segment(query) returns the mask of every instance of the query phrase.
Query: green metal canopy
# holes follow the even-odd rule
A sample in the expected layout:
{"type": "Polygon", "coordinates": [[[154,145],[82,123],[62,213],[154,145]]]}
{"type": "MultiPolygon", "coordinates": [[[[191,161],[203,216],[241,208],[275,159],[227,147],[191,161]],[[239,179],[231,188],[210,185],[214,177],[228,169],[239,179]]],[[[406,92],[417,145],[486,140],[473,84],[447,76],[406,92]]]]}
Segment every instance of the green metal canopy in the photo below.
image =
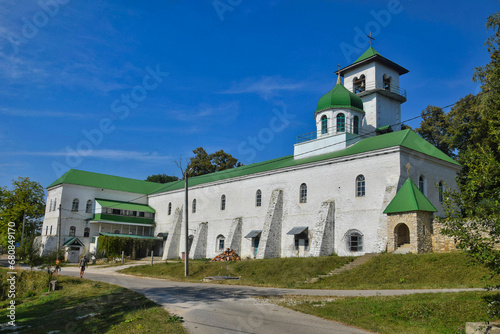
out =
{"type": "Polygon", "coordinates": [[[155,210],[149,206],[148,205],[128,202],[115,201],[102,199],[96,199],[97,204],[98,203],[103,207],[104,207],[123,210],[136,211],[155,213],[155,210]]]}
{"type": "Polygon", "coordinates": [[[434,212],[438,211],[422,192],[418,188],[409,177],[383,212],[387,214],[414,211],[425,211],[434,212]]]}

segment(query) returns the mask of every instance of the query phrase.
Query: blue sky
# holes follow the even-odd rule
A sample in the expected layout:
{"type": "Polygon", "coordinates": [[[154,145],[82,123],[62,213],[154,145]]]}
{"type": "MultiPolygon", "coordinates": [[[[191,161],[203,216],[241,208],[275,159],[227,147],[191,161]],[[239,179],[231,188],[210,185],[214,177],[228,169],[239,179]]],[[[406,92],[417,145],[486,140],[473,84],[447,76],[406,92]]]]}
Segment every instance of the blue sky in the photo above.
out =
{"type": "MultiPolygon", "coordinates": [[[[0,186],[10,186],[12,179],[25,175],[45,187],[70,168],[140,179],[159,173],[179,176],[180,172],[174,161],[192,156],[192,149],[202,146],[210,153],[222,149],[247,164],[292,154],[296,136],[314,131],[314,112],[318,99],[335,85],[337,64],[347,66],[367,49],[366,32],[371,30],[375,38],[374,47],[379,53],[411,71],[400,80],[400,85],[407,90],[408,100],[402,107],[402,120],[416,116],[428,105],[446,106],[479,89],[472,79],[474,67],[486,64],[490,60],[483,43],[488,36],[485,26],[487,16],[500,8],[498,0],[466,1],[392,0],[376,1],[263,1],[235,0],[101,1],[79,2],[74,0],[0,1],[0,186]]],[[[419,120],[407,124],[417,128],[419,120]]]]}

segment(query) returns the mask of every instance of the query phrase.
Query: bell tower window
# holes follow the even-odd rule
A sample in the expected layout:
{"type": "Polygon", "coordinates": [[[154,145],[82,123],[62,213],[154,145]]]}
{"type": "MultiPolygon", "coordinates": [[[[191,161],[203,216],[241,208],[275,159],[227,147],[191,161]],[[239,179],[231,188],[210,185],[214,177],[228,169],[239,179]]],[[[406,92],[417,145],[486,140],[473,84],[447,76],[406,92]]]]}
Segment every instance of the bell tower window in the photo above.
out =
{"type": "Polygon", "coordinates": [[[337,124],[337,133],[340,132],[345,132],[345,115],[342,113],[341,113],[336,116],[337,124]]]}
{"type": "Polygon", "coordinates": [[[391,77],[387,77],[384,73],[383,78],[383,87],[385,90],[389,90],[390,92],[391,88],[391,77]]]}
{"type": "Polygon", "coordinates": [[[354,93],[359,93],[365,91],[366,88],[365,75],[361,75],[359,79],[356,76],[353,80],[353,85],[354,93]]]}
{"type": "Polygon", "coordinates": [[[327,134],[328,132],[328,122],[326,114],[321,117],[321,134],[327,134]]]}

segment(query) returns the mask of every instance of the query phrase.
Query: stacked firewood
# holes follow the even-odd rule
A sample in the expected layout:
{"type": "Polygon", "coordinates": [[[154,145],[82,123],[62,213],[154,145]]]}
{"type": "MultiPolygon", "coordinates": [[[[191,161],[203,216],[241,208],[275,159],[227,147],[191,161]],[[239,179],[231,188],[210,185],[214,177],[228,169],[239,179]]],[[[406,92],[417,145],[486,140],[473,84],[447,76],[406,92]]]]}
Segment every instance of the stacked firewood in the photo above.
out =
{"type": "Polygon", "coordinates": [[[241,260],[241,257],[233,250],[228,248],[227,250],[213,258],[211,261],[213,262],[218,261],[237,261],[241,260]]]}

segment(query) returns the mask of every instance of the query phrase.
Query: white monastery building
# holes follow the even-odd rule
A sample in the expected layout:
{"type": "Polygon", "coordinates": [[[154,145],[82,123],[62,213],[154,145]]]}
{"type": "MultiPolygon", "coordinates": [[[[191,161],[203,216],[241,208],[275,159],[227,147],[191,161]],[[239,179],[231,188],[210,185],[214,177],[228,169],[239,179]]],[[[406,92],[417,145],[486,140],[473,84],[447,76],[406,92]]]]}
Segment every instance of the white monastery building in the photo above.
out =
{"type": "MultiPolygon", "coordinates": [[[[433,217],[442,214],[442,192],[445,186],[455,188],[455,177],[460,168],[459,164],[412,131],[401,126],[401,104],[406,101],[406,91],[399,87],[399,77],[409,71],[382,56],[371,47],[352,64],[339,70],[337,84],[319,99],[314,116],[316,131],[298,137],[293,155],[196,177],[189,178],[189,258],[212,258],[228,248],[235,250],[242,258],[256,258],[339,255],[346,256],[392,251],[402,247],[415,253],[443,250],[443,238],[433,217]]],[[[185,251],[185,193],[183,180],[161,184],[70,169],[48,187],[47,209],[40,238],[42,252],[53,251],[59,245],[65,248],[68,259],[74,262],[82,252],[95,252],[102,237],[110,236],[158,240],[154,252],[167,259],[184,257],[185,251]]]]}

